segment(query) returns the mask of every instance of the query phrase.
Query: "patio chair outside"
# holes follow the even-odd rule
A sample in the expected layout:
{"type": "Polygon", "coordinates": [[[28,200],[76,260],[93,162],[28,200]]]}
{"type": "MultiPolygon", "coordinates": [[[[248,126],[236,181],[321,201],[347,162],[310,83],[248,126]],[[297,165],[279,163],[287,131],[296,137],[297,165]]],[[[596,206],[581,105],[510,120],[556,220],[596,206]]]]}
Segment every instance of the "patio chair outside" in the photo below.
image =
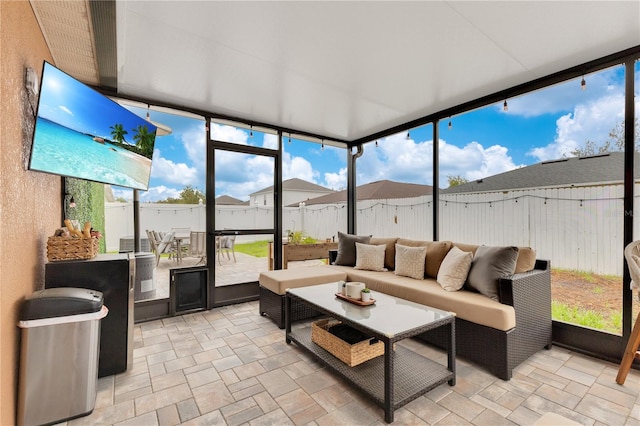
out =
{"type": "Polygon", "coordinates": [[[196,265],[202,264],[206,264],[206,232],[196,231],[190,231],[189,256],[192,257],[199,257],[200,259],[196,265]]]}
{"type": "Polygon", "coordinates": [[[225,236],[220,238],[219,243],[219,255],[224,251],[226,254],[228,260],[231,260],[230,251],[233,255],[234,262],[237,262],[235,254],[235,242],[236,236],[225,236]]]}
{"type": "Polygon", "coordinates": [[[158,266],[161,255],[167,253],[170,259],[175,252],[174,236],[173,231],[162,235],[162,239],[158,241],[158,234],[152,231],[147,231],[152,249],[156,256],[156,266],[158,266]]]}

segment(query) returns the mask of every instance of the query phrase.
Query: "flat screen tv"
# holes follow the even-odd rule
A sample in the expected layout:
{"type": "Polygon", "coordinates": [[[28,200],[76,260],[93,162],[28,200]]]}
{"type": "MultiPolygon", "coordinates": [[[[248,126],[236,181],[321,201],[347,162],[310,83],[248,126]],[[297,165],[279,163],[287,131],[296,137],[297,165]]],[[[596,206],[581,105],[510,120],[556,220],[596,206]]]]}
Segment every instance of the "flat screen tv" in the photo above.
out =
{"type": "Polygon", "coordinates": [[[44,61],[29,166],[30,170],[43,172],[142,190],[148,190],[157,127],[98,92],[44,61]]]}

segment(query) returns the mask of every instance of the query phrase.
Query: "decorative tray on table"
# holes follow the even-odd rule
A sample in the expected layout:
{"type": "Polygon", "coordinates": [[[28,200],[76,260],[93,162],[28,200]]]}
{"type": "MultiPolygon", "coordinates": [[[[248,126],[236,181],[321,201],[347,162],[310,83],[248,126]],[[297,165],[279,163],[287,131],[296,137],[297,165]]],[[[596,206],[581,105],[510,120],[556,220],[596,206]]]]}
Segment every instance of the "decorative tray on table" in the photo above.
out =
{"type": "Polygon", "coordinates": [[[356,305],[361,306],[368,306],[374,304],[375,304],[375,299],[369,299],[371,300],[365,302],[359,299],[352,298],[347,296],[340,293],[335,293],[335,296],[341,299],[349,302],[356,305]]]}

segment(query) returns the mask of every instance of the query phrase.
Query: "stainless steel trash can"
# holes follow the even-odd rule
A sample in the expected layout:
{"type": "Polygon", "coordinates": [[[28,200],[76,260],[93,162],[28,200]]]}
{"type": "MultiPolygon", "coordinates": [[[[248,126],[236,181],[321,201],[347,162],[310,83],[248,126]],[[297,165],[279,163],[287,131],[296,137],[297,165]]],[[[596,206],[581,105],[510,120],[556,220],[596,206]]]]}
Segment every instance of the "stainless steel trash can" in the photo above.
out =
{"type": "Polygon", "coordinates": [[[100,320],[107,315],[108,309],[103,304],[102,292],[81,288],[61,287],[42,290],[34,293],[25,300],[18,326],[22,328],[17,419],[18,425],[36,425],[54,423],[90,414],[94,408],[97,391],[98,361],[100,338],[100,320]]]}
{"type": "Polygon", "coordinates": [[[156,291],[154,272],[156,265],[156,258],[154,253],[139,252],[135,253],[136,260],[135,277],[134,301],[151,299],[155,297],[156,291]]]}

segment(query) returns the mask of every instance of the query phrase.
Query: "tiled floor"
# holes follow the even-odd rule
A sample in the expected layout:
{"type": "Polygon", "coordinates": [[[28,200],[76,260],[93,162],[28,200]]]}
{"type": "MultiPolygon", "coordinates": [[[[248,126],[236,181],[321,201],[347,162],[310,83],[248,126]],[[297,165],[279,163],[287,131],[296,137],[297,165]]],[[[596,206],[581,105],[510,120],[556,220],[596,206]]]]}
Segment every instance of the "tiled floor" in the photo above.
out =
{"type": "MultiPolygon", "coordinates": [[[[91,415],[70,421],[66,424],[171,425],[179,424],[210,425],[307,425],[384,425],[384,411],[312,359],[295,344],[286,345],[282,331],[270,320],[259,315],[256,301],[173,318],[140,324],[135,327],[135,346],[133,367],[123,374],[99,379],[95,410],[91,415]]],[[[545,413],[554,412],[585,425],[640,425],[640,372],[632,369],[624,386],[616,385],[617,365],[591,358],[556,347],[550,350],[543,350],[518,367],[511,381],[501,381],[461,359],[457,360],[457,384],[453,387],[444,384],[394,412],[396,424],[481,425],[531,425],[545,413]]],[[[409,339],[401,343],[446,365],[445,353],[409,339]]]]}

